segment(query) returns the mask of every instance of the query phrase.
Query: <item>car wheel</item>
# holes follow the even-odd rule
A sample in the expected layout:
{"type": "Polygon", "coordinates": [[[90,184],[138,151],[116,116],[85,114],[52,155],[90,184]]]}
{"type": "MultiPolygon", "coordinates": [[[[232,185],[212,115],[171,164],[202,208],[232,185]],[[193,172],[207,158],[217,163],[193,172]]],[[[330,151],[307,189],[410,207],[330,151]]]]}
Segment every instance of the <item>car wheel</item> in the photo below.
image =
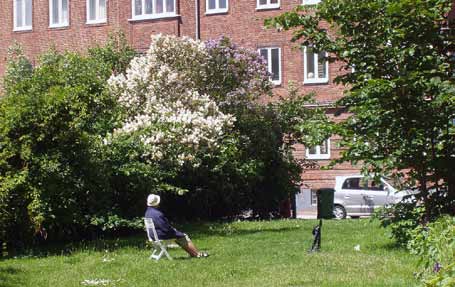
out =
{"type": "Polygon", "coordinates": [[[333,214],[336,219],[345,219],[346,217],[346,212],[343,206],[339,205],[335,205],[333,210],[333,214]]]}

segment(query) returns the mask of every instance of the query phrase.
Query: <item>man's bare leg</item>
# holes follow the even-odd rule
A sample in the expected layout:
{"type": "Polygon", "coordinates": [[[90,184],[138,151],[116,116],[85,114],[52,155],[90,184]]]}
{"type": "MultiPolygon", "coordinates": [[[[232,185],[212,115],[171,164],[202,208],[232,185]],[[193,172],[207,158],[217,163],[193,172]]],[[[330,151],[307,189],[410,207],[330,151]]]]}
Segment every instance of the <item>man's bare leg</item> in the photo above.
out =
{"type": "Polygon", "coordinates": [[[183,249],[192,257],[197,257],[199,253],[199,252],[193,243],[191,241],[184,244],[179,244],[179,246],[183,249]]]}
{"type": "Polygon", "coordinates": [[[188,236],[185,237],[176,239],[176,243],[183,249],[192,257],[197,257],[201,254],[193,243],[188,236]]]}

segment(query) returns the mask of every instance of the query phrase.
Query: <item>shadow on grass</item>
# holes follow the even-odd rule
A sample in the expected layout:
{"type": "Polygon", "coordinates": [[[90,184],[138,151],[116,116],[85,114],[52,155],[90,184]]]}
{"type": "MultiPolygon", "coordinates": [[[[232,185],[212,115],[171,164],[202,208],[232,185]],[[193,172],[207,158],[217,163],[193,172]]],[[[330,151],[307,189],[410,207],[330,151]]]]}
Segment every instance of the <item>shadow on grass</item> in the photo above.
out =
{"type": "Polygon", "coordinates": [[[19,269],[10,267],[0,267],[0,287],[19,287],[24,285],[20,282],[12,282],[12,278],[17,276],[21,271],[19,269]]]}
{"type": "Polygon", "coordinates": [[[194,237],[216,236],[225,237],[250,235],[260,233],[283,233],[295,231],[300,227],[259,227],[256,229],[245,229],[237,227],[232,227],[232,225],[226,224],[215,224],[217,225],[209,224],[203,224],[191,229],[191,232],[194,232],[194,237]]]}
{"type": "MultiPolygon", "coordinates": [[[[102,238],[94,240],[85,240],[77,242],[56,243],[52,243],[32,249],[26,251],[17,257],[32,258],[39,258],[51,256],[68,256],[78,252],[89,251],[96,251],[94,252],[107,251],[112,252],[119,249],[130,248],[141,250],[148,248],[146,243],[147,241],[145,231],[130,236],[118,238],[102,238]]],[[[177,225],[177,229],[187,234],[194,239],[213,236],[225,237],[240,236],[245,236],[260,233],[282,233],[294,231],[300,227],[278,227],[263,225],[253,228],[244,228],[228,223],[198,223],[196,224],[189,224],[177,225]]]]}
{"type": "Polygon", "coordinates": [[[377,244],[376,243],[374,247],[378,249],[378,250],[391,251],[399,251],[406,250],[406,247],[403,246],[397,243],[392,241],[393,242],[390,242],[377,244]]]}

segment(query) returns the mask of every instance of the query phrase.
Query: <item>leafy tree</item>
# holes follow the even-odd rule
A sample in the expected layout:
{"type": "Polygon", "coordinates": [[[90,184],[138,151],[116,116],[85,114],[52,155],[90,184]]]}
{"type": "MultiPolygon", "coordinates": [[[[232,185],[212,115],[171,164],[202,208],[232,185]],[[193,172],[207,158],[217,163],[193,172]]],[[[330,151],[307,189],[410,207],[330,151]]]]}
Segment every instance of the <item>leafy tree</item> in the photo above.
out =
{"type": "MultiPolygon", "coordinates": [[[[37,66],[33,67],[18,47],[14,49],[15,53],[10,59],[4,82],[4,95],[0,101],[0,240],[10,243],[10,247],[17,247],[30,242],[35,233],[49,234],[49,238],[77,237],[80,231],[86,232],[91,220],[98,214],[110,209],[111,190],[108,184],[111,172],[104,163],[104,152],[101,136],[113,129],[116,117],[116,102],[106,89],[106,81],[111,75],[116,61],[110,61],[106,59],[116,59],[128,49],[120,51],[112,47],[104,50],[105,58],[94,56],[83,56],[69,52],[61,54],[51,50],[39,59],[37,66]]],[[[97,52],[103,51],[99,46],[97,52]]]]}
{"type": "Polygon", "coordinates": [[[454,32],[447,18],[453,0],[325,0],[316,6],[302,6],[267,21],[266,25],[293,31],[293,40],[303,46],[312,46],[315,51],[326,51],[330,62],[338,61],[343,63],[344,73],[336,78],[335,82],[346,86],[345,96],[337,103],[351,114],[348,120],[336,125],[336,132],[342,136],[341,146],[345,148],[340,160],[363,164],[365,172],[380,174],[394,174],[405,178],[408,184],[419,187],[418,197],[425,203],[427,220],[441,213],[455,214],[455,84],[454,32]]]}

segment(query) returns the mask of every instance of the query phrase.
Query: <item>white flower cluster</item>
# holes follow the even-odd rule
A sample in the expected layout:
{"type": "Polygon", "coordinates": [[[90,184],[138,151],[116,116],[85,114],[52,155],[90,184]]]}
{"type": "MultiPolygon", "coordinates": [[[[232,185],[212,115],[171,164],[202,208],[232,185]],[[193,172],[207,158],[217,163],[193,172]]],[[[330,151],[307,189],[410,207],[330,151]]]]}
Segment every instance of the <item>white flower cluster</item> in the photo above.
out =
{"type": "Polygon", "coordinates": [[[202,69],[193,67],[201,67],[207,58],[206,48],[202,42],[193,40],[189,38],[177,38],[173,36],[156,35],[152,39],[151,47],[145,55],[137,57],[131,62],[130,67],[125,74],[113,76],[109,79],[109,86],[127,112],[127,117],[120,128],[114,131],[113,138],[120,135],[137,134],[147,150],[143,156],[150,160],[173,159],[180,164],[194,160],[194,153],[202,147],[207,148],[215,148],[219,139],[225,132],[227,128],[233,126],[234,116],[222,113],[216,103],[207,95],[199,93],[195,88],[206,76],[202,69]]]}

